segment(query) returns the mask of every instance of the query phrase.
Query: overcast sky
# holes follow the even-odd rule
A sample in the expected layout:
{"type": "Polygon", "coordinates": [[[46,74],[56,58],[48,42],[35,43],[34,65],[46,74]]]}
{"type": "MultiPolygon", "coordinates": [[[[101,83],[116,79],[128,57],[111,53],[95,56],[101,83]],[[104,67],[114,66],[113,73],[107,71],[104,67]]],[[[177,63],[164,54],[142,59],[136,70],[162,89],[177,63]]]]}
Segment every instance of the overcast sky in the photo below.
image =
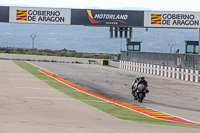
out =
{"type": "Polygon", "coordinates": [[[135,8],[148,9],[155,10],[174,11],[200,11],[200,0],[152,0],[0,0],[0,6],[11,6],[40,7],[51,7],[60,8],[64,7],[69,8],[97,8],[104,9],[123,8],[135,8]]]}

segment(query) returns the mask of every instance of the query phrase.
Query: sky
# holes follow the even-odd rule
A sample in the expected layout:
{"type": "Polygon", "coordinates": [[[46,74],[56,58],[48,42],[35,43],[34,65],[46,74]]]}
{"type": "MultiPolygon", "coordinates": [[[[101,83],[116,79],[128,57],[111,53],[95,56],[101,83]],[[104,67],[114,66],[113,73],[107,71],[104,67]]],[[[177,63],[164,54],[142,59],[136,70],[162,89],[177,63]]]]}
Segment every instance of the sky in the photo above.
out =
{"type": "Polygon", "coordinates": [[[169,11],[200,11],[199,4],[200,6],[200,1],[198,0],[186,0],[188,1],[182,0],[134,0],[0,0],[0,6],[16,6],[35,7],[43,7],[62,8],[91,8],[104,9],[108,9],[129,8],[135,8],[141,10],[150,10],[169,11]]]}

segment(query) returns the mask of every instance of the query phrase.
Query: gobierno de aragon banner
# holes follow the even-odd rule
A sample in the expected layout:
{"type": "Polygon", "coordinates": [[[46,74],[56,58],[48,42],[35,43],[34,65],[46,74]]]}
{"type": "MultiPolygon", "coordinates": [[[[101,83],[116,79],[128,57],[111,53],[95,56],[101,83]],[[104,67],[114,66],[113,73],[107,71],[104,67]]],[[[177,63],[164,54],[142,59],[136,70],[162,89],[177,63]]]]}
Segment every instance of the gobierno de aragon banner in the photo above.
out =
{"type": "Polygon", "coordinates": [[[48,8],[44,8],[20,7],[10,7],[9,18],[9,22],[12,23],[26,23],[43,24],[70,24],[71,20],[71,9],[64,9],[48,8]]]}
{"type": "Polygon", "coordinates": [[[200,28],[200,12],[192,12],[174,11],[145,11],[144,14],[144,27],[167,28],[200,28]]]}
{"type": "Polygon", "coordinates": [[[71,12],[71,24],[73,25],[77,25],[96,26],[126,26],[139,27],[143,27],[144,25],[144,11],[138,11],[114,10],[101,10],[83,9],[72,9],[71,12]]]}

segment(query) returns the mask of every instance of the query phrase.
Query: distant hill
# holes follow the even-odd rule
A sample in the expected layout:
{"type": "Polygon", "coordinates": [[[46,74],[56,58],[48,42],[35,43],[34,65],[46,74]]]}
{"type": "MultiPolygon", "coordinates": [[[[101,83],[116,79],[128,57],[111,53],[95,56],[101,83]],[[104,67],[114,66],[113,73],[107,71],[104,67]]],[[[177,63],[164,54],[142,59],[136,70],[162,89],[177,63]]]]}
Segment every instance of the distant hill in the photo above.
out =
{"type": "MultiPolygon", "coordinates": [[[[65,48],[70,50],[74,50],[82,52],[110,53],[119,53],[121,48],[121,42],[123,46],[123,50],[127,49],[126,48],[126,39],[111,39],[109,37],[109,27],[87,27],[81,26],[59,25],[47,25],[37,24],[39,25],[31,24],[16,24],[0,23],[0,47],[12,46],[19,47],[31,48],[32,42],[30,35],[33,34],[37,35],[35,42],[35,47],[41,49],[49,49],[56,50],[65,48]]],[[[169,52],[169,48],[168,44],[177,44],[175,49],[179,49],[182,54],[185,50],[185,40],[198,40],[198,30],[192,29],[149,29],[147,33],[145,28],[133,28],[133,34],[135,41],[142,41],[142,51],[167,52],[169,52]]]]}

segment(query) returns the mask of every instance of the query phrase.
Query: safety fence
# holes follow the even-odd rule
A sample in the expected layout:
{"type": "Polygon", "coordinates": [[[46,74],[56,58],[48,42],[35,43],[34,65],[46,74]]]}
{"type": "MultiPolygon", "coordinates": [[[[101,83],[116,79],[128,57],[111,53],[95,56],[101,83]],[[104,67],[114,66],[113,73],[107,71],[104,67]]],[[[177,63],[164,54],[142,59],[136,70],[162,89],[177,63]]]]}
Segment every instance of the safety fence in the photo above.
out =
{"type": "Polygon", "coordinates": [[[198,70],[194,70],[190,69],[180,68],[164,66],[148,64],[143,63],[139,63],[127,61],[120,61],[120,63],[119,68],[122,69],[133,71],[145,73],[150,74],[162,76],[172,78],[179,79],[187,81],[196,82],[200,82],[200,74],[198,70]]]}

